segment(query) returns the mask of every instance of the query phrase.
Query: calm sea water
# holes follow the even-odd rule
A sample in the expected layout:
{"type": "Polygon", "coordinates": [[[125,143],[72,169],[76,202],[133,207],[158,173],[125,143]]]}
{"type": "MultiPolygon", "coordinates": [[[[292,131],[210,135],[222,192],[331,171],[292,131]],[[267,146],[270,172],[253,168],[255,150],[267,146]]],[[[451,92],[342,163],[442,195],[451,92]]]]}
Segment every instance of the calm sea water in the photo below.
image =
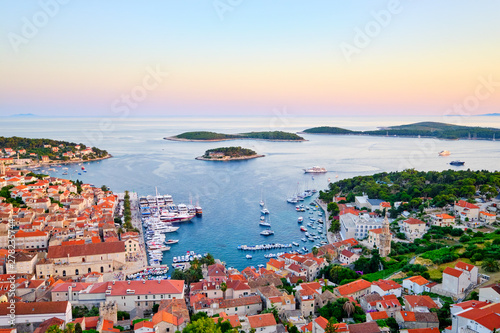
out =
{"type": "MultiPolygon", "coordinates": [[[[466,161],[464,168],[494,170],[499,169],[500,141],[447,141],[430,139],[383,137],[303,135],[307,142],[268,142],[255,140],[197,143],[167,141],[162,138],[192,130],[206,130],[229,133],[276,130],[297,132],[309,127],[327,125],[356,129],[364,129],[429,120],[440,121],[444,119],[420,118],[325,118],[277,117],[267,118],[138,118],[122,119],[74,118],[0,118],[0,135],[58,139],[82,143],[108,150],[115,157],[106,161],[86,163],[87,173],[77,174],[78,166],[70,166],[69,176],[62,176],[60,170],[52,175],[82,180],[97,186],[106,185],[116,192],[130,190],[142,195],[155,194],[155,186],[161,194],[172,194],[176,203],[199,203],[203,208],[203,217],[182,225],[178,231],[169,236],[181,240],[165,255],[164,262],[171,263],[172,256],[183,255],[188,249],[200,253],[209,252],[229,265],[241,269],[247,266],[265,263],[264,252],[254,252],[251,261],[245,258],[246,253],[235,249],[240,244],[252,245],[275,242],[286,243],[296,241],[310,249],[314,243],[299,241],[302,236],[297,223],[297,216],[303,216],[306,224],[310,214],[296,212],[294,206],[286,203],[285,198],[298,188],[325,189],[329,181],[362,175],[413,168],[420,170],[442,170],[450,168],[449,162],[456,159],[466,161]],[[238,144],[267,156],[263,158],[227,163],[194,160],[207,149],[238,144]],[[275,235],[266,238],[258,234],[263,228],[258,225],[260,214],[259,200],[266,201],[275,235]],[[304,174],[302,169],[315,165],[323,166],[329,170],[328,174],[313,176],[304,174]],[[452,154],[448,157],[438,157],[440,150],[449,150],[452,154]]],[[[465,125],[472,125],[500,127],[500,117],[472,117],[464,119],[450,117],[446,122],[461,122],[465,125]]]]}

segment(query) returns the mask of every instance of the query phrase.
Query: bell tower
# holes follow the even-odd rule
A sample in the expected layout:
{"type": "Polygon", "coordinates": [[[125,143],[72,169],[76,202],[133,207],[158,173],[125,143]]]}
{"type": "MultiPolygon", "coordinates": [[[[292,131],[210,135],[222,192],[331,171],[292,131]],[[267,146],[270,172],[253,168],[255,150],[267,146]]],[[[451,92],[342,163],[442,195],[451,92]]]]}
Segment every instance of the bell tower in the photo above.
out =
{"type": "Polygon", "coordinates": [[[390,254],[391,250],[391,246],[392,236],[390,232],[389,222],[388,220],[387,213],[386,213],[382,226],[382,232],[379,239],[380,241],[379,248],[379,252],[381,257],[386,257],[390,254]]]}

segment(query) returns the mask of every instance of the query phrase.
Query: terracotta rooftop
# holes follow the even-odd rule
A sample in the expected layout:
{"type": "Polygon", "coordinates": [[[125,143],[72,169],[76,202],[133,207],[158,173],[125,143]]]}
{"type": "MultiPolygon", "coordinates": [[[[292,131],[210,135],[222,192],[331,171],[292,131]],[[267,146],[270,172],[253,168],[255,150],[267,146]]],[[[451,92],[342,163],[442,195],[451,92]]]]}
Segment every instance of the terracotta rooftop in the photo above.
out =
{"type": "Polygon", "coordinates": [[[259,328],[264,327],[273,326],[277,324],[273,314],[271,313],[267,313],[265,314],[250,316],[247,317],[250,325],[253,328],[259,328]]]}
{"type": "Polygon", "coordinates": [[[340,286],[336,288],[341,295],[344,296],[349,295],[355,293],[364,289],[370,288],[371,284],[371,283],[365,280],[361,279],[356,281],[340,286]]]}

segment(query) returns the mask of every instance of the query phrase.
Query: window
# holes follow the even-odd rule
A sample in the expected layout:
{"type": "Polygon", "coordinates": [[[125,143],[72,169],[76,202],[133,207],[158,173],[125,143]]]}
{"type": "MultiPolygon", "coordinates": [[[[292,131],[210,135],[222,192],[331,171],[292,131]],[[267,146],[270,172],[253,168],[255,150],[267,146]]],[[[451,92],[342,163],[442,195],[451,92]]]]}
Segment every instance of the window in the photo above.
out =
{"type": "Polygon", "coordinates": [[[75,269],[75,275],[79,275],[79,270],[77,269],[75,269]]]}
{"type": "Polygon", "coordinates": [[[140,299],[140,296],[137,296],[137,299],[140,299]]]}

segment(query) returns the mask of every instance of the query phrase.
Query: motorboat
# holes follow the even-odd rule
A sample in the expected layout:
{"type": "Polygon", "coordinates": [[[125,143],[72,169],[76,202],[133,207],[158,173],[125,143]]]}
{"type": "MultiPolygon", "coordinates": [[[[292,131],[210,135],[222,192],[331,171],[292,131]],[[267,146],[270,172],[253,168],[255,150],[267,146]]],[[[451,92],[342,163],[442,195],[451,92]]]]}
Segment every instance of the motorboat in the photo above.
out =
{"type": "Polygon", "coordinates": [[[273,235],[274,233],[275,232],[269,229],[268,229],[266,230],[265,230],[261,232],[260,231],[260,235],[267,236],[273,235]]]}
{"type": "Polygon", "coordinates": [[[314,166],[307,169],[303,169],[305,173],[326,173],[327,171],[324,167],[314,166]]]}

